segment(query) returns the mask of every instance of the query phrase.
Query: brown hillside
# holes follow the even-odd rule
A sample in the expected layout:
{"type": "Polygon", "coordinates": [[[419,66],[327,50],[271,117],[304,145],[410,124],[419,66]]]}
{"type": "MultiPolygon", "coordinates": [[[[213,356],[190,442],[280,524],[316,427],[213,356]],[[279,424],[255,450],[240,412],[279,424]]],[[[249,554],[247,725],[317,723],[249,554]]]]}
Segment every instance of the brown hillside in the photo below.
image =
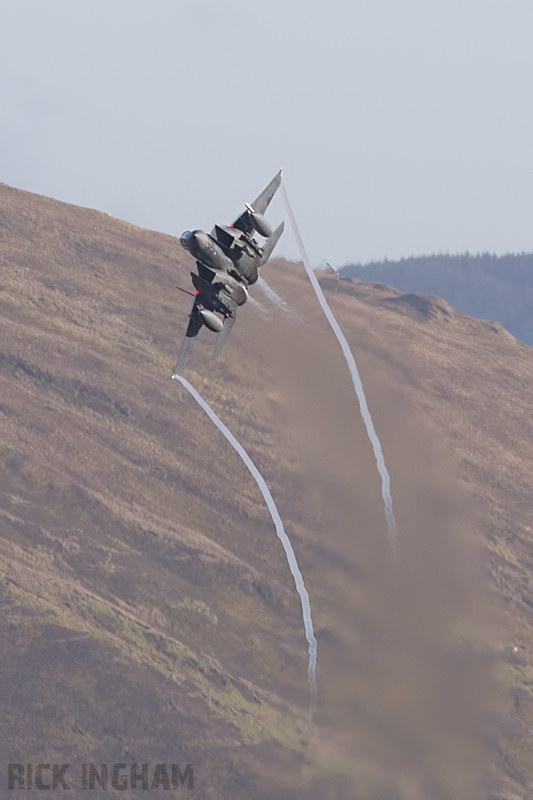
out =
{"type": "Polygon", "coordinates": [[[311,727],[308,718],[307,654],[298,595],[261,495],[240,460],[183,389],[169,380],[188,312],[188,301],[173,285],[187,285],[188,258],[174,238],[136,228],[106,215],[0,186],[0,406],[2,429],[0,461],[4,695],[0,727],[4,762],[71,763],[74,777],[81,761],[194,763],[197,798],[474,798],[473,765],[479,767],[493,798],[529,798],[533,784],[533,709],[530,686],[533,602],[529,593],[533,441],[528,404],[533,382],[532,353],[497,325],[469,319],[437,299],[400,295],[387,287],[323,280],[330,301],[351,343],[390,470],[400,537],[394,565],[389,560],[378,476],[345,365],[300,265],[277,260],[263,274],[290,307],[289,313],[276,308],[258,287],[245,308],[219,361],[210,360],[211,337],[204,333],[186,373],[247,449],[269,483],[294,546],[310,594],[319,647],[319,713],[311,727]],[[497,612],[472,541],[481,543],[493,586],[504,601],[504,612],[497,612]],[[491,676],[497,671],[512,693],[497,701],[491,676]],[[491,661],[495,646],[501,650],[496,671],[491,661]],[[505,636],[493,618],[505,620],[505,636]]]}

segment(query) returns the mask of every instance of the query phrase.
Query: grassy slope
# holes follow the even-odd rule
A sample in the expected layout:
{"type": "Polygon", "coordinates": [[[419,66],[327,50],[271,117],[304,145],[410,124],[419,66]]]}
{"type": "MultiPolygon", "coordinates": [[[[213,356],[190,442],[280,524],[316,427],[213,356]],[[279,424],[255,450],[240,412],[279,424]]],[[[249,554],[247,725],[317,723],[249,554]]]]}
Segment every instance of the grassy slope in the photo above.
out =
{"type": "Polygon", "coordinates": [[[403,295],[389,287],[356,282],[352,284],[325,279],[323,284],[331,289],[331,305],[342,320],[356,354],[370,352],[375,360],[388,361],[391,378],[398,375],[425,419],[454,453],[461,480],[471,497],[476,499],[479,531],[492,584],[504,601],[504,625],[509,637],[501,640],[504,644],[502,674],[505,683],[512,691],[514,706],[506,740],[502,744],[494,771],[511,779],[508,784],[509,797],[530,797],[533,780],[531,741],[533,734],[533,696],[531,689],[533,654],[533,628],[531,582],[533,562],[533,543],[531,522],[533,515],[533,424],[530,413],[533,388],[533,361],[531,348],[520,343],[497,323],[478,321],[453,310],[444,300],[420,295],[403,295]]]}
{"type": "MultiPolygon", "coordinates": [[[[104,215],[1,186],[0,191],[1,312],[0,409],[2,413],[1,512],[5,661],[9,691],[1,724],[6,760],[143,759],[194,762],[198,777],[197,797],[295,797],[295,787],[308,780],[307,797],[371,796],[376,786],[396,785],[397,797],[416,797],[412,774],[394,766],[406,733],[423,741],[435,727],[417,699],[432,696],[439,678],[417,674],[419,664],[435,657],[436,631],[479,619],[457,561],[465,520],[456,469],[469,495],[479,498],[478,524],[490,561],[492,578],[504,597],[513,639],[505,660],[505,680],[515,688],[515,715],[505,743],[491,748],[492,784],[527,798],[532,709],[528,687],[531,639],[528,597],[530,546],[532,436],[527,411],[528,388],[533,378],[530,351],[502,331],[433,303],[399,298],[393,290],[346,284],[330,296],[359,362],[391,471],[405,556],[391,607],[375,611],[383,574],[385,528],[373,462],[343,364],[299,267],[280,262],[270,267],[269,279],[296,311],[288,317],[245,307],[221,360],[211,363],[206,343],[199,343],[189,376],[244,444],[267,478],[295,545],[311,594],[319,642],[319,675],[323,710],[312,757],[308,749],[306,647],[293,582],[260,495],[240,462],[190,399],[169,379],[189,302],[172,288],[185,282],[189,263],[173,238],[135,228],[104,215]],[[393,619],[403,633],[391,647],[394,670],[378,670],[381,636],[393,619]],[[410,698],[400,737],[387,740],[399,691],[410,698]],[[425,507],[422,498],[453,499],[453,519],[425,507]],[[426,598],[414,640],[410,626],[420,597],[426,598]],[[456,463],[448,465],[442,441],[450,444],[456,463]],[[386,761],[389,771],[366,767],[386,761]],[[356,765],[351,779],[347,760],[356,765]]],[[[417,755],[420,775],[445,798],[450,779],[443,764],[464,739],[457,721],[434,737],[428,755],[417,755]]]]}
{"type": "MultiPolygon", "coordinates": [[[[194,404],[182,397],[168,376],[181,331],[176,307],[181,299],[172,286],[185,272],[175,240],[139,230],[106,216],[1,187],[2,225],[1,347],[3,604],[8,609],[9,677],[25,688],[11,698],[2,721],[4,742],[16,733],[9,757],[23,760],[85,756],[95,747],[108,760],[125,752],[190,760],[214,798],[227,781],[246,784],[247,762],[261,762],[273,746],[286,751],[272,760],[300,764],[306,699],[305,652],[288,570],[274,542],[263,503],[240,462],[213,434],[194,404]],[[53,708],[54,732],[50,733],[51,716],[35,717],[35,691],[43,708],[53,708]],[[137,710],[127,725],[127,696],[137,710]]],[[[253,386],[240,397],[243,425],[253,426],[258,411],[250,400],[253,386]]],[[[220,367],[220,410],[236,402],[220,367]]],[[[267,447],[271,437],[268,422],[255,428],[256,450],[267,447]]]]}

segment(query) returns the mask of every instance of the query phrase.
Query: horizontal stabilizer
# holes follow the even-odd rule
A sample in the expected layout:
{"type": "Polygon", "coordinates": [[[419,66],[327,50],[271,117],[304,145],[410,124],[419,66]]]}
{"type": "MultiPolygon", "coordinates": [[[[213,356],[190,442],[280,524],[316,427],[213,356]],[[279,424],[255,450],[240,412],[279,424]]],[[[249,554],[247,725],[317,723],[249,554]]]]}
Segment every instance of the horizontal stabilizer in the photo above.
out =
{"type": "Polygon", "coordinates": [[[270,257],[280,238],[284,230],[284,221],[278,227],[266,241],[263,250],[263,255],[261,261],[260,266],[262,266],[267,262],[270,257]]]}
{"type": "Polygon", "coordinates": [[[225,318],[225,319],[222,331],[218,334],[214,349],[213,356],[215,358],[219,355],[224,344],[230,333],[237,316],[233,315],[225,318]]]}

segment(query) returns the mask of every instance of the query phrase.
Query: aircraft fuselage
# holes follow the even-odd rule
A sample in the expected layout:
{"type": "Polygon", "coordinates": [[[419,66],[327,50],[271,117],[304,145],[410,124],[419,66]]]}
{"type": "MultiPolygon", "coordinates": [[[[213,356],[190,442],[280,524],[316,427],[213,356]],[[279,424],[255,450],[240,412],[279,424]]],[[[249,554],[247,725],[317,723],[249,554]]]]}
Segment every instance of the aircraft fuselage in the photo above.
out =
{"type": "Polygon", "coordinates": [[[209,234],[201,230],[187,231],[181,236],[181,244],[196,259],[196,271],[190,272],[196,292],[190,312],[186,333],[173,375],[179,374],[186,364],[201,330],[206,327],[217,335],[213,356],[218,355],[234,324],[238,307],[244,304],[248,297],[248,287],[258,280],[260,267],[268,261],[283,231],[283,223],[274,231],[264,216],[266,210],[281,182],[281,170],[251,205],[245,203],[245,210],[230,226],[216,225],[209,234]],[[254,237],[256,232],[266,240],[261,247],[254,237]]]}
{"type": "Polygon", "coordinates": [[[259,273],[259,264],[263,255],[263,251],[251,237],[236,229],[229,227],[216,225],[215,230],[217,239],[201,230],[188,231],[181,236],[181,244],[201,263],[214,270],[223,270],[246,284],[251,285],[257,281],[259,273]]]}

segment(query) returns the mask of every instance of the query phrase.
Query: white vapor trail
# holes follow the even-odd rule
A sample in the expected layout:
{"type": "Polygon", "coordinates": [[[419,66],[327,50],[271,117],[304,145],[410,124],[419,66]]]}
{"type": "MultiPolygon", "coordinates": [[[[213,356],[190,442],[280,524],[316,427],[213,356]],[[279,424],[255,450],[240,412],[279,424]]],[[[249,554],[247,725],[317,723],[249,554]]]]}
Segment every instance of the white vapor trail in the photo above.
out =
{"type": "Polygon", "coordinates": [[[251,304],[265,319],[270,319],[271,315],[269,309],[265,307],[262,303],[257,300],[250,295],[247,302],[251,304]]]}
{"type": "Polygon", "coordinates": [[[297,591],[300,597],[306,638],[309,646],[308,677],[311,691],[310,710],[311,714],[315,712],[317,697],[316,669],[317,653],[317,642],[314,634],[309,596],[291,543],[284,529],[282,521],[269,489],[263,477],[245,450],[235,437],[208,404],[190,383],[180,375],[175,375],[175,377],[188,391],[237,452],[255,480],[264,498],[272,518],[278,536],[285,551],[290,569],[294,579],[297,591]]]}
{"type": "Polygon", "coordinates": [[[266,310],[262,304],[257,300],[251,296],[248,297],[248,302],[252,303],[250,304],[252,305],[260,310],[264,311],[266,310]]]}
{"type": "Polygon", "coordinates": [[[280,187],[285,206],[301,255],[306,271],[322,308],[338,340],[349,368],[363,419],[374,453],[382,484],[382,496],[387,520],[389,545],[392,553],[396,550],[397,526],[393,511],[392,499],[390,485],[390,477],[386,466],[380,441],[375,430],[356,363],[347,341],[326,299],[316,276],[312,268],[291,207],[288,198],[283,182],[280,187]]]}
{"type": "Polygon", "coordinates": [[[265,280],[261,275],[258,279],[257,284],[265,293],[274,305],[280,310],[284,312],[289,312],[290,310],[289,306],[265,280]]]}

